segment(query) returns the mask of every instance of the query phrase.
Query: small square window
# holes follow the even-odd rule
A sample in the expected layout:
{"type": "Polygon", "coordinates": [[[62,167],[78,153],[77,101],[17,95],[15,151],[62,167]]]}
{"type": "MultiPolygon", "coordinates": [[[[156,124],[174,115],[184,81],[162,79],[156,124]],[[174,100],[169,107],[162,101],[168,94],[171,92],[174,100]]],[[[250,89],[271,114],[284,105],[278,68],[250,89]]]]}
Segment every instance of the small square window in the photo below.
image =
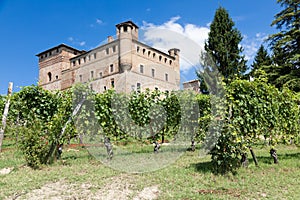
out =
{"type": "Polygon", "coordinates": [[[168,81],[168,74],[166,72],[165,77],[165,81],[168,81]]]}
{"type": "Polygon", "coordinates": [[[91,71],[90,74],[91,78],[94,78],[94,71],[91,71]]]}
{"type": "Polygon", "coordinates": [[[152,77],[155,77],[155,69],[153,69],[151,70],[152,74],[152,77]]]}
{"type": "Polygon", "coordinates": [[[137,91],[140,92],[141,90],[141,83],[137,83],[137,91]]]}
{"type": "Polygon", "coordinates": [[[144,65],[140,65],[140,73],[144,73],[144,65]]]}
{"type": "Polygon", "coordinates": [[[114,88],[115,84],[114,83],[114,79],[111,79],[111,87],[114,88]]]}

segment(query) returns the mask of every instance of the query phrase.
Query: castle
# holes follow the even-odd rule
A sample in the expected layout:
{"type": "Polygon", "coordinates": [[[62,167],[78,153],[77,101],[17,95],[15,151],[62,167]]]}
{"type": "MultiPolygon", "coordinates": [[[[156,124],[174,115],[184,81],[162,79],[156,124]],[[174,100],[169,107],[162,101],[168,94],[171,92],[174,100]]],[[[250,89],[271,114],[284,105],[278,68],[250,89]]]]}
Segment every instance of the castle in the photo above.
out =
{"type": "Polygon", "coordinates": [[[108,89],[113,88],[118,92],[122,92],[129,93],[134,90],[137,91],[142,91],[148,88],[151,90],[158,89],[163,91],[170,90],[179,90],[180,84],[179,49],[174,48],[169,50],[168,54],[151,47],[143,43],[138,40],[138,26],[131,21],[127,21],[116,25],[116,39],[109,35],[107,43],[88,51],[79,50],[64,44],[51,48],[36,55],[39,59],[39,85],[45,89],[50,90],[64,90],[69,88],[74,84],[79,82],[84,83],[88,83],[94,91],[100,93],[108,89]]]}

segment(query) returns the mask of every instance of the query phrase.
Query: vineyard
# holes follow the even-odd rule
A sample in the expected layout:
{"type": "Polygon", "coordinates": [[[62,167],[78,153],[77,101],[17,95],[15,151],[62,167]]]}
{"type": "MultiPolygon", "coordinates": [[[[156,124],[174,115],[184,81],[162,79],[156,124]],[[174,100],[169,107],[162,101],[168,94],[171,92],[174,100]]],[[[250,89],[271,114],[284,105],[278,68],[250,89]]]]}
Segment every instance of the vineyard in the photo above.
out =
{"type": "MultiPolygon", "coordinates": [[[[85,85],[77,85],[68,91],[50,92],[36,86],[23,87],[21,91],[13,93],[10,100],[10,105],[1,156],[0,169],[14,170],[9,174],[4,176],[0,183],[3,187],[3,197],[16,198],[21,195],[26,199],[40,198],[41,193],[47,198],[58,195],[65,198],[84,198],[88,196],[96,198],[112,198],[127,199],[136,195],[136,198],[157,198],[158,195],[167,199],[189,197],[198,199],[200,194],[210,198],[240,198],[278,196],[285,198],[287,194],[297,198],[297,174],[299,154],[299,97],[290,90],[279,90],[261,80],[252,81],[236,80],[226,86],[224,96],[197,94],[188,91],[168,92],[155,91],[133,92],[129,95],[118,94],[113,90],[109,90],[104,93],[96,94],[85,85]],[[114,151],[111,160],[106,160],[105,138],[109,138],[114,151]],[[154,142],[162,146],[157,152],[153,151],[154,142]],[[137,172],[149,172],[147,173],[123,173],[119,171],[132,172],[133,168],[137,172]],[[277,194],[278,189],[284,187],[285,193],[277,194]],[[63,153],[59,155],[59,147],[63,145],[63,153]],[[208,155],[197,156],[204,150],[208,155]],[[275,176],[274,171],[278,171],[281,175],[275,176]],[[260,192],[252,193],[253,189],[260,192]],[[16,187],[9,187],[12,183],[16,187]],[[192,150],[195,142],[195,151],[192,150]],[[269,184],[273,185],[265,188],[269,184]]],[[[7,97],[3,96],[0,100],[0,106],[3,111],[7,97]]]]}
{"type": "MultiPolygon", "coordinates": [[[[34,168],[38,168],[44,164],[51,164],[57,159],[57,145],[65,145],[75,138],[82,144],[86,143],[86,138],[92,139],[100,136],[98,143],[102,144],[105,137],[109,137],[113,145],[139,144],[166,143],[182,139],[189,145],[195,141],[198,148],[204,148],[211,156],[212,167],[214,172],[224,174],[230,172],[235,173],[239,167],[247,165],[249,152],[257,165],[259,164],[255,156],[255,145],[263,143],[268,146],[275,163],[277,163],[276,144],[298,144],[299,136],[299,97],[291,91],[287,90],[280,91],[262,80],[258,80],[251,82],[243,80],[235,80],[225,88],[226,92],[222,97],[212,95],[196,94],[187,91],[169,92],[154,91],[134,92],[129,95],[115,93],[114,90],[109,90],[104,93],[96,94],[85,85],[77,85],[68,91],[56,92],[49,92],[37,86],[28,86],[12,95],[5,135],[13,136],[18,147],[23,153],[28,165],[34,168]],[[73,112],[77,105],[77,113],[73,112]]],[[[1,97],[0,106],[3,111],[5,97],[1,97]]]]}

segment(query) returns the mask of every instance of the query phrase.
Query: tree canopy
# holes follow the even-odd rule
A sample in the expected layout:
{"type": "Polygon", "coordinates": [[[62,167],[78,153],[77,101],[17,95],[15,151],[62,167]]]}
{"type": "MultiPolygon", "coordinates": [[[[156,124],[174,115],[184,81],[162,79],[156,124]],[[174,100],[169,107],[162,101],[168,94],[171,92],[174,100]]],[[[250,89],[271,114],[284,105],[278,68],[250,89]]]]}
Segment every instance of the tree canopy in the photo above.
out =
{"type": "Polygon", "coordinates": [[[277,0],[278,3],[283,7],[282,11],[275,15],[275,18],[270,26],[275,26],[280,32],[270,35],[269,39],[273,53],[274,66],[272,66],[273,73],[272,71],[270,82],[281,88],[285,86],[297,92],[300,92],[300,27],[300,0],[277,0]]]}
{"type": "Polygon", "coordinates": [[[242,34],[233,26],[235,25],[233,21],[230,17],[227,11],[223,8],[219,7],[216,11],[214,18],[210,26],[210,33],[209,31],[208,39],[205,43],[205,50],[212,58],[216,64],[217,68],[224,77],[224,81],[227,82],[237,76],[242,76],[245,72],[247,70],[246,61],[241,54],[243,50],[239,45],[242,39],[242,34]]]}

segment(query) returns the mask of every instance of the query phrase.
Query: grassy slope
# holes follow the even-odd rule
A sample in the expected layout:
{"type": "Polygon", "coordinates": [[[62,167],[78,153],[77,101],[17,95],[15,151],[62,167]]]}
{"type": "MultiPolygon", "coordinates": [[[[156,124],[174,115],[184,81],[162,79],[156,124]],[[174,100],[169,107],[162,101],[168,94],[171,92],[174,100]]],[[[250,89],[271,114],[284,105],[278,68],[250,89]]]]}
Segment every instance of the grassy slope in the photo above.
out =
{"type": "MultiPolygon", "coordinates": [[[[240,169],[237,175],[218,176],[211,173],[209,160],[209,156],[200,159],[197,152],[187,152],[178,160],[173,164],[163,169],[153,172],[137,174],[132,174],[126,177],[131,177],[131,182],[136,190],[141,190],[145,187],[154,185],[158,185],[160,192],[159,199],[262,199],[266,198],[271,199],[300,199],[300,193],[299,187],[300,183],[300,149],[294,146],[280,146],[278,149],[279,165],[273,165],[268,153],[268,147],[256,147],[255,149],[260,167],[255,167],[251,159],[248,169],[240,169]]],[[[46,166],[39,170],[33,170],[25,166],[25,163],[20,152],[14,149],[11,141],[5,140],[3,148],[7,149],[0,153],[0,169],[7,167],[14,167],[14,169],[10,174],[4,175],[0,175],[0,199],[10,196],[29,192],[34,189],[39,188],[47,183],[62,180],[66,182],[79,184],[86,183],[92,184],[94,191],[101,188],[110,177],[123,176],[121,172],[115,171],[103,165],[88,154],[87,150],[79,147],[75,150],[65,150],[62,158],[64,162],[60,161],[51,166],[46,166]]]]}

